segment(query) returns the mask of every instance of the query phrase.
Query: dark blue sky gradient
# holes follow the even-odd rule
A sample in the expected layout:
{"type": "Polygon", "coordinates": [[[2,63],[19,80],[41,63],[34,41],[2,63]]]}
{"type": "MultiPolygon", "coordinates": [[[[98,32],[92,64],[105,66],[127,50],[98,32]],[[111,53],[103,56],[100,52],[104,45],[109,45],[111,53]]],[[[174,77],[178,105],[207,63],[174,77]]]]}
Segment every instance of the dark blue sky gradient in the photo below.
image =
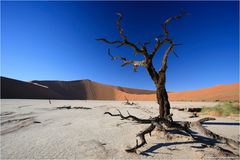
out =
{"type": "MultiPolygon", "coordinates": [[[[181,9],[182,9],[192,14],[178,21],[175,21],[169,25],[169,33],[175,42],[184,44],[175,48],[180,58],[176,58],[173,54],[169,55],[167,78],[167,90],[172,91],[177,91],[195,89],[207,87],[219,84],[225,84],[239,81],[239,30],[238,32],[239,24],[238,15],[239,5],[237,1],[234,2],[1,2],[1,75],[4,76],[27,81],[32,80],[66,80],[89,79],[102,83],[122,86],[134,88],[154,89],[153,83],[144,68],[139,68],[137,73],[133,73],[132,67],[128,66],[123,68],[120,67],[121,62],[113,62],[107,54],[107,50],[110,46],[112,50],[112,54],[120,54],[131,59],[141,59],[141,56],[134,57],[132,50],[128,48],[123,47],[119,49],[101,42],[97,42],[95,39],[101,37],[105,37],[112,40],[120,39],[116,26],[117,17],[115,13],[120,11],[124,15],[122,23],[124,30],[130,41],[134,42],[151,40],[154,45],[156,36],[162,34],[162,30],[161,26],[164,20],[168,17],[178,14],[181,9]]],[[[165,47],[160,49],[154,63],[157,69],[160,65],[162,57],[165,47]]],[[[153,45],[148,45],[151,50],[153,45]]]]}

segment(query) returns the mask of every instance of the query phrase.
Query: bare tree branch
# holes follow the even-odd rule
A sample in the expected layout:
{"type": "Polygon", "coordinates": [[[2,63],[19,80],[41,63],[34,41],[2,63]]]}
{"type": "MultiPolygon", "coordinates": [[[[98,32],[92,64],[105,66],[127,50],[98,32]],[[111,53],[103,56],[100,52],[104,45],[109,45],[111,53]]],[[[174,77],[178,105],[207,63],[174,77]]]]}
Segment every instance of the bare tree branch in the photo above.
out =
{"type": "Polygon", "coordinates": [[[117,48],[118,48],[124,45],[133,48],[134,52],[135,55],[139,53],[143,55],[146,58],[148,56],[146,46],[148,44],[147,42],[140,46],[143,46],[140,48],[135,44],[129,41],[127,37],[124,33],[122,26],[121,28],[122,15],[121,13],[117,13],[117,14],[119,17],[119,19],[117,21],[117,28],[119,31],[119,33],[122,39],[122,41],[117,40],[115,41],[110,41],[105,38],[100,38],[96,40],[98,41],[102,41],[109,44],[118,44],[117,48]]]}
{"type": "Polygon", "coordinates": [[[165,37],[165,39],[168,39],[168,35],[169,35],[167,28],[167,25],[174,20],[177,20],[183,17],[184,16],[188,15],[188,13],[182,11],[182,12],[179,13],[181,14],[171,17],[170,17],[167,19],[165,21],[163,25],[163,29],[165,37]]]}
{"type": "Polygon", "coordinates": [[[174,46],[171,51],[172,51],[174,55],[178,58],[179,57],[176,52],[175,53],[174,46]]]}
{"type": "Polygon", "coordinates": [[[133,121],[136,121],[137,123],[150,124],[151,122],[151,120],[149,119],[142,119],[132,115],[131,116],[129,112],[128,111],[128,116],[123,116],[121,112],[119,112],[121,111],[117,109],[117,112],[118,110],[119,114],[113,114],[109,112],[105,112],[104,114],[109,114],[111,116],[118,116],[122,118],[124,120],[129,120],[129,119],[133,121]]]}
{"type": "Polygon", "coordinates": [[[158,38],[156,38],[156,42],[157,41],[153,50],[150,55],[150,58],[153,58],[157,52],[160,47],[165,43],[165,40],[162,40],[162,41],[158,38]]]}
{"type": "Polygon", "coordinates": [[[151,44],[151,40],[148,41],[143,43],[143,47],[144,46],[151,44]]]}
{"type": "Polygon", "coordinates": [[[137,71],[137,67],[142,66],[146,67],[144,66],[146,66],[146,61],[144,60],[140,61],[128,60],[126,58],[119,56],[112,56],[110,49],[108,49],[108,55],[112,58],[110,59],[115,60],[120,59],[123,63],[121,66],[123,67],[127,65],[131,64],[133,65],[133,69],[135,73],[137,71]]]}
{"type": "Polygon", "coordinates": [[[163,73],[164,72],[165,74],[167,67],[167,62],[168,56],[171,50],[175,56],[178,57],[178,56],[175,51],[174,48],[174,46],[178,45],[182,45],[180,44],[175,44],[171,41],[173,40],[168,39],[166,40],[170,45],[165,52],[164,55],[162,62],[161,68],[160,69],[158,73],[159,74],[163,73]]]}
{"type": "Polygon", "coordinates": [[[100,41],[102,41],[109,44],[121,44],[123,42],[121,41],[117,41],[119,40],[114,41],[110,41],[105,38],[99,38],[95,40],[100,41]]]}
{"type": "Polygon", "coordinates": [[[119,31],[120,35],[124,41],[127,41],[127,38],[124,34],[122,26],[121,28],[122,14],[120,13],[116,13],[119,17],[119,19],[117,21],[117,27],[119,31]]]}
{"type": "Polygon", "coordinates": [[[167,60],[168,56],[174,45],[172,43],[167,49],[164,54],[163,60],[162,61],[162,65],[159,71],[159,75],[162,71],[163,72],[165,73],[167,68],[167,60]]]}
{"type": "Polygon", "coordinates": [[[121,13],[117,13],[117,14],[119,17],[119,19],[117,21],[117,27],[119,31],[119,33],[122,39],[123,39],[123,44],[121,45],[125,45],[129,46],[134,49],[134,53],[136,54],[140,53],[144,55],[146,58],[147,54],[144,50],[137,47],[134,43],[130,42],[125,34],[124,34],[122,26],[121,28],[122,15],[121,13]]]}
{"type": "MultiPolygon", "coordinates": [[[[171,50],[176,57],[178,58],[179,57],[175,51],[173,46],[172,49],[173,50],[171,50]]],[[[183,44],[174,44],[174,46],[181,45],[183,44]]]]}
{"type": "MultiPolygon", "coordinates": [[[[168,36],[169,35],[167,29],[167,25],[173,20],[177,20],[184,16],[188,15],[188,13],[182,11],[181,13],[180,11],[180,14],[176,16],[170,17],[167,19],[165,21],[163,25],[163,28],[164,36],[158,36],[156,39],[156,43],[154,48],[150,55],[151,58],[153,58],[157,52],[160,47],[166,42],[167,42],[171,41],[168,36]],[[159,40],[163,37],[165,38],[163,40],[159,40]]],[[[178,57],[175,51],[172,49],[173,52],[176,57],[178,57]]]]}

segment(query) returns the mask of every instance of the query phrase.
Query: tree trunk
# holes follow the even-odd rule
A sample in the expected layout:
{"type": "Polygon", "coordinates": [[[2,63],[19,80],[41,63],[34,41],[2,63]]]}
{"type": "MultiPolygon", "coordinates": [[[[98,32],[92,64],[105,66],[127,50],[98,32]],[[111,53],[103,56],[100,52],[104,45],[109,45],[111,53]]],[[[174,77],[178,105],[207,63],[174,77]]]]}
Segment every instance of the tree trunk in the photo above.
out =
{"type": "Polygon", "coordinates": [[[148,72],[156,87],[156,95],[157,101],[159,105],[159,115],[161,118],[168,117],[166,116],[170,115],[170,104],[168,100],[168,96],[167,92],[165,88],[166,76],[166,65],[160,72],[160,74],[157,73],[154,68],[151,60],[149,58],[147,61],[148,66],[146,68],[148,72]]]}
{"type": "Polygon", "coordinates": [[[159,76],[158,82],[156,86],[157,89],[156,92],[157,101],[159,105],[159,114],[160,118],[166,118],[169,114],[170,116],[170,104],[168,100],[168,94],[166,90],[165,85],[166,77],[165,72],[161,72],[161,74],[159,76]]]}
{"type": "Polygon", "coordinates": [[[166,91],[165,86],[161,86],[157,87],[156,93],[157,101],[159,105],[159,114],[160,118],[163,118],[168,116],[169,114],[170,116],[170,104],[168,100],[168,95],[166,91]]]}

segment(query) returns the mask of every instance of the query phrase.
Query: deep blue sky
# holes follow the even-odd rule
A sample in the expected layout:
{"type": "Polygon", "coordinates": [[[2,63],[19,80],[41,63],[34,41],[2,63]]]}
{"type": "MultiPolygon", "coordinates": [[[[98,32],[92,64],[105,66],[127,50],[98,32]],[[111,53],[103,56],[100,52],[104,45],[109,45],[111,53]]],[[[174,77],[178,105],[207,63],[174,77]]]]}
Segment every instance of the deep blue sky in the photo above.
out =
{"type": "MultiPolygon", "coordinates": [[[[113,62],[107,54],[107,50],[110,46],[112,50],[112,54],[120,54],[131,59],[141,59],[141,57],[134,57],[131,49],[125,48],[117,49],[104,43],[98,42],[94,39],[101,37],[105,37],[113,40],[120,38],[116,27],[117,17],[115,13],[120,11],[124,15],[122,23],[125,33],[132,42],[152,40],[153,44],[156,36],[162,34],[162,30],[161,25],[166,18],[177,14],[182,9],[192,14],[178,21],[174,21],[169,27],[170,34],[176,43],[184,44],[175,48],[180,58],[176,58],[172,53],[169,58],[167,77],[167,90],[172,91],[177,91],[209,87],[214,85],[231,83],[239,81],[239,38],[238,1],[234,2],[1,2],[1,75],[4,76],[27,81],[32,80],[69,80],[88,79],[107,84],[116,85],[134,88],[154,89],[153,83],[144,68],[139,68],[137,73],[133,73],[131,65],[121,69],[120,62],[113,62]]],[[[164,49],[164,48],[159,51],[154,63],[158,69],[164,49]]],[[[153,45],[149,45],[150,50],[153,45]]]]}

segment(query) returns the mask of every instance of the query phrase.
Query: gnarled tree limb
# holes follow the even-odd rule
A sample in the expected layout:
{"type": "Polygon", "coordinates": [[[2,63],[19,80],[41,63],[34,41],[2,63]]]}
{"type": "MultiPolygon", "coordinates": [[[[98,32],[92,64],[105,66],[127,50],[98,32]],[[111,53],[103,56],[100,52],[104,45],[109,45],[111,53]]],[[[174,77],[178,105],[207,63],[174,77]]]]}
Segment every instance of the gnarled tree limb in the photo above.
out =
{"type": "Polygon", "coordinates": [[[105,38],[99,38],[95,40],[100,41],[102,41],[109,44],[121,44],[123,42],[121,41],[117,41],[119,40],[114,41],[110,41],[105,38]]]}
{"type": "Polygon", "coordinates": [[[137,71],[137,67],[142,66],[146,66],[146,64],[145,60],[140,61],[128,60],[124,57],[118,56],[113,56],[111,53],[110,49],[108,49],[108,54],[111,58],[113,60],[120,59],[123,63],[121,66],[123,67],[127,65],[131,64],[133,65],[133,69],[135,73],[137,71]]]}
{"type": "Polygon", "coordinates": [[[155,55],[159,49],[165,42],[165,40],[162,40],[162,41],[158,38],[156,38],[156,43],[154,48],[150,55],[151,60],[155,55]]]}
{"type": "Polygon", "coordinates": [[[137,123],[150,124],[151,123],[151,119],[142,119],[132,115],[131,116],[129,112],[128,111],[128,116],[123,116],[121,112],[119,112],[121,111],[117,109],[117,112],[118,110],[119,114],[113,114],[109,112],[105,112],[104,114],[107,114],[111,116],[118,116],[122,118],[123,120],[127,119],[125,120],[129,120],[136,121],[137,123]]]}
{"type": "Polygon", "coordinates": [[[174,20],[177,20],[183,17],[184,16],[189,15],[189,14],[183,11],[181,12],[179,13],[181,14],[174,16],[170,17],[166,19],[163,25],[163,30],[165,38],[168,38],[169,32],[168,34],[167,25],[174,20]]]}
{"type": "Polygon", "coordinates": [[[119,19],[117,21],[117,27],[119,31],[119,33],[122,39],[123,39],[122,44],[125,45],[129,46],[134,49],[134,52],[135,54],[140,53],[144,55],[145,56],[147,56],[147,53],[143,50],[145,49],[139,49],[134,43],[130,42],[125,34],[124,34],[122,26],[121,28],[122,15],[121,13],[117,13],[117,14],[119,17],[119,19]]]}

